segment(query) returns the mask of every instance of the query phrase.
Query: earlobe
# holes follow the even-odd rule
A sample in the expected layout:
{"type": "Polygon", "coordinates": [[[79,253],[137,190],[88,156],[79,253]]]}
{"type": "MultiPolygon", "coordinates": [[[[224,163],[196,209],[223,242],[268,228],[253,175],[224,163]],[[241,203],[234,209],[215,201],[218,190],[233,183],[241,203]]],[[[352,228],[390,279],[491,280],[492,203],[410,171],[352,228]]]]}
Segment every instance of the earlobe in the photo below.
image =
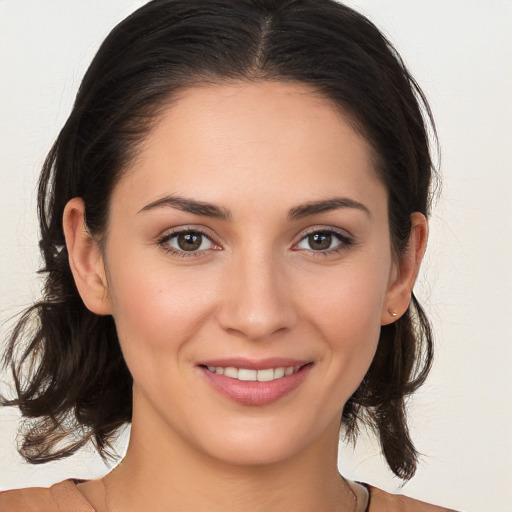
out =
{"type": "Polygon", "coordinates": [[[405,313],[409,306],[413,289],[426,248],[428,236],[428,224],[424,215],[418,212],[411,214],[411,232],[408,244],[397,265],[388,289],[381,317],[381,325],[386,325],[392,323],[405,313]]]}
{"type": "Polygon", "coordinates": [[[85,223],[85,207],[82,198],[73,198],[66,205],[63,216],[63,227],[70,266],[77,288],[84,303],[90,311],[99,315],[107,315],[111,313],[111,308],[107,290],[107,284],[102,254],[98,243],[90,234],[85,223]]]}

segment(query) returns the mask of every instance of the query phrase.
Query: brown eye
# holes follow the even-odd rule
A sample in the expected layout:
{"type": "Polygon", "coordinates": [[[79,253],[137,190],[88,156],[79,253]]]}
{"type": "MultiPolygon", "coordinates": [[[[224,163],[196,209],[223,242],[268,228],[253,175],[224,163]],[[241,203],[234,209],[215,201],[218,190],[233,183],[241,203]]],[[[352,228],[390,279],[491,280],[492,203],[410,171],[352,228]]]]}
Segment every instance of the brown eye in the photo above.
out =
{"type": "Polygon", "coordinates": [[[328,250],[331,246],[333,236],[329,233],[319,232],[307,236],[308,243],[310,248],[314,250],[328,250]]]}
{"type": "Polygon", "coordinates": [[[179,234],[176,238],[178,247],[182,250],[187,251],[193,251],[198,250],[201,246],[203,238],[203,234],[190,232],[188,233],[183,233],[179,234]]]}
{"type": "Polygon", "coordinates": [[[158,242],[165,249],[177,253],[200,253],[216,247],[209,237],[203,233],[199,231],[185,230],[187,231],[176,232],[166,236],[158,242]]]}
{"type": "Polygon", "coordinates": [[[311,232],[303,237],[297,245],[296,248],[303,250],[328,253],[337,251],[337,250],[342,249],[351,245],[352,241],[349,237],[337,232],[325,230],[320,230],[318,231],[311,232]]]}

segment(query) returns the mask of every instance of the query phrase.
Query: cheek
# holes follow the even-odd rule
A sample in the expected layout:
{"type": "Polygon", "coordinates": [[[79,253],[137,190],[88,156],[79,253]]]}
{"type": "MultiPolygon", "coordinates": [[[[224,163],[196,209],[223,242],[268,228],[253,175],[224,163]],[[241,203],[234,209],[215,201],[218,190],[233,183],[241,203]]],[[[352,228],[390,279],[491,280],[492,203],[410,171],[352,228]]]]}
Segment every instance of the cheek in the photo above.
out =
{"type": "MultiPolygon", "coordinates": [[[[383,262],[341,269],[336,275],[331,275],[329,281],[325,280],[323,287],[316,287],[308,292],[309,300],[305,308],[308,312],[308,317],[314,331],[321,334],[323,343],[329,346],[328,355],[331,359],[328,378],[332,384],[332,393],[337,394],[342,393],[345,400],[353,393],[366,373],[373,359],[378,343],[381,328],[380,321],[388,284],[389,267],[383,262]]],[[[317,279],[318,285],[323,280],[317,279]]]]}
{"type": "Polygon", "coordinates": [[[325,277],[316,275],[315,286],[309,286],[304,282],[302,295],[308,298],[307,310],[311,313],[310,318],[317,321],[319,326],[328,331],[331,339],[337,333],[341,336],[350,333],[355,337],[352,342],[359,343],[357,333],[364,337],[365,332],[379,330],[382,310],[386,296],[389,271],[389,267],[378,263],[371,262],[367,265],[348,265],[334,272],[326,273],[325,277]]]}
{"type": "Polygon", "coordinates": [[[123,259],[117,258],[118,263],[112,270],[109,281],[109,294],[112,304],[113,315],[124,354],[128,364],[142,364],[142,354],[157,358],[164,353],[175,354],[186,341],[192,338],[205,322],[211,307],[210,293],[214,285],[212,277],[201,271],[185,272],[172,272],[166,264],[159,261],[153,263],[126,255],[123,259]]]}

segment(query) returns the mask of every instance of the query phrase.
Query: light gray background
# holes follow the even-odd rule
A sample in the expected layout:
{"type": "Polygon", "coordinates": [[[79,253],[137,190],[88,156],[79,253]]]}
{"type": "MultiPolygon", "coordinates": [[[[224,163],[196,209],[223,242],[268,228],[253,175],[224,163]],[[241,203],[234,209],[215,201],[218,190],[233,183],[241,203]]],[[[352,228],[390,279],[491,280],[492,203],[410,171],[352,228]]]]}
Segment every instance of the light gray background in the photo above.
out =
{"type": "MultiPolygon", "coordinates": [[[[411,431],[424,458],[417,475],[401,492],[417,498],[469,512],[511,512],[509,493],[512,476],[512,392],[511,387],[512,337],[509,325],[512,314],[512,230],[510,220],[512,216],[512,0],[354,0],[348,2],[374,20],[394,42],[430,100],[436,118],[442,147],[443,192],[432,217],[430,246],[417,290],[436,326],[437,359],[428,383],[411,402],[411,431]]],[[[38,296],[40,283],[34,274],[39,265],[35,208],[35,184],[42,161],[69,112],[79,81],[102,39],[114,25],[143,2],[128,0],[0,0],[0,320],[5,321],[38,296]]],[[[47,485],[68,477],[95,477],[108,471],[90,447],[68,461],[33,467],[21,461],[14,448],[18,415],[14,409],[0,410],[0,490],[35,485],[47,485]]],[[[371,437],[362,437],[355,451],[343,446],[340,453],[340,467],[345,476],[366,481],[392,491],[400,484],[387,470],[371,437]]],[[[128,434],[126,430],[118,442],[121,453],[128,434]]],[[[4,392],[10,384],[4,376],[1,385],[4,392]]],[[[2,340],[8,327],[2,326],[2,340]]]]}

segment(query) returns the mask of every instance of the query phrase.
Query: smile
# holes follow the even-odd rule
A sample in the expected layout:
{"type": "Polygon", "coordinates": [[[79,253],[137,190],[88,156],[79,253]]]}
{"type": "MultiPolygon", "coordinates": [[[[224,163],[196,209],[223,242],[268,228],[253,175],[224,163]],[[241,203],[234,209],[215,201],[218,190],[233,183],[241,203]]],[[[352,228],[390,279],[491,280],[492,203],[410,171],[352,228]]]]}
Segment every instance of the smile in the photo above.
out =
{"type": "Polygon", "coordinates": [[[206,381],[214,390],[230,400],[244,405],[255,406],[268,405],[281,399],[295,391],[304,382],[314,365],[312,362],[294,360],[290,359],[275,358],[264,361],[251,361],[240,359],[209,361],[198,366],[206,381]]]}
{"type": "Polygon", "coordinates": [[[228,367],[219,367],[207,366],[208,370],[211,372],[241,381],[249,381],[268,382],[282,378],[286,376],[290,376],[300,370],[300,366],[292,367],[294,366],[261,369],[259,370],[242,368],[228,367]]]}

